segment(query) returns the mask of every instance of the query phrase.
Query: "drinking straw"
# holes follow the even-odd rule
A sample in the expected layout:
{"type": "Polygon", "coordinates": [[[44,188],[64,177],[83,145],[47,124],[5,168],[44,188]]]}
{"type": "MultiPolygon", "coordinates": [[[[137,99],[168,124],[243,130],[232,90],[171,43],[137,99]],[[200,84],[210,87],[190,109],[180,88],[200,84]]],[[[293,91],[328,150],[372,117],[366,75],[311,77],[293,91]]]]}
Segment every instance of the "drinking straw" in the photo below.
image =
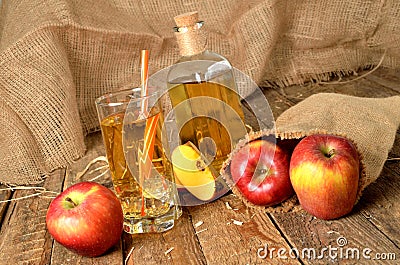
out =
{"type": "Polygon", "coordinates": [[[148,101],[146,97],[148,96],[148,84],[147,86],[148,80],[148,67],[149,55],[149,51],[147,50],[141,50],[141,87],[142,85],[141,94],[142,98],[145,98],[142,102],[141,110],[142,114],[146,116],[146,118],[148,114],[147,111],[148,101]]]}
{"type": "Polygon", "coordinates": [[[144,137],[144,141],[143,154],[145,155],[144,160],[147,157],[151,158],[153,153],[156,128],[157,123],[159,115],[156,115],[148,118],[149,114],[147,110],[148,106],[148,72],[149,50],[141,50],[141,84],[142,88],[141,93],[142,98],[143,98],[141,106],[141,113],[143,114],[143,118],[147,119],[146,124],[144,137]]]}
{"type": "Polygon", "coordinates": [[[143,188],[144,179],[149,177],[151,172],[153,152],[154,152],[155,135],[159,116],[159,113],[149,118],[149,114],[147,110],[148,106],[148,70],[149,50],[141,50],[141,87],[142,85],[141,95],[142,97],[141,112],[143,116],[146,120],[146,125],[144,135],[144,142],[143,151],[139,149],[138,151],[139,161],[139,165],[140,183],[142,190],[142,196],[141,215],[145,217],[145,210],[143,188]]]}

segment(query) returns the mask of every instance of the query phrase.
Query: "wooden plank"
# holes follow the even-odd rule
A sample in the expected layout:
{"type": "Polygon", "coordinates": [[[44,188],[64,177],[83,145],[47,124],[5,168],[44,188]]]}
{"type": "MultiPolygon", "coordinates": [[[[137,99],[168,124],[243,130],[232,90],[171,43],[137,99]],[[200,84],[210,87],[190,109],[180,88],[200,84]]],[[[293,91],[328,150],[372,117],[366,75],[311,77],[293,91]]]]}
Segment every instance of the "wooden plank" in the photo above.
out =
{"type": "Polygon", "coordinates": [[[57,265],[59,264],[63,264],[67,265],[71,264],[94,265],[100,265],[117,264],[119,265],[124,264],[123,261],[121,247],[121,243],[118,244],[103,255],[99,257],[92,258],[81,256],[67,249],[61,245],[57,242],[55,242],[53,248],[51,259],[51,264],[57,265]]]}
{"type": "MultiPolygon", "coordinates": [[[[266,89],[263,90],[264,95],[267,100],[269,104],[269,107],[273,114],[275,120],[277,119],[282,112],[289,108],[297,103],[297,101],[289,100],[282,90],[266,89]]],[[[293,97],[297,97],[300,95],[295,95],[297,96],[293,96],[293,97]]],[[[304,98],[300,98],[301,100],[304,98]]]]}
{"type": "Polygon", "coordinates": [[[125,255],[126,257],[131,250],[131,255],[126,264],[206,264],[201,248],[194,232],[193,226],[188,213],[185,208],[182,216],[171,230],[160,234],[140,234],[132,235],[124,234],[124,247],[125,255]]]}
{"type": "Polygon", "coordinates": [[[164,242],[166,243],[164,255],[166,255],[172,260],[174,264],[206,264],[206,260],[204,256],[202,248],[195,233],[194,226],[190,215],[186,208],[184,208],[183,214],[173,229],[163,234],[162,234],[164,242]],[[165,254],[172,248],[174,249],[168,254],[165,254]]]}
{"type": "MultiPolygon", "coordinates": [[[[379,178],[375,182],[368,186],[364,192],[360,202],[361,213],[383,233],[389,238],[398,246],[400,246],[400,205],[398,201],[400,197],[400,160],[393,161],[387,161],[379,178]]],[[[400,157],[400,134],[398,133],[394,143],[393,148],[389,155],[391,157],[400,157]]]]}
{"type": "MultiPolygon", "coordinates": [[[[383,69],[379,69],[379,73],[373,73],[362,79],[352,81],[352,77],[344,78],[343,80],[335,82],[329,82],[321,84],[315,83],[308,83],[304,85],[296,85],[284,88],[273,90],[281,95],[284,99],[283,101],[287,103],[286,105],[290,105],[295,104],[316,93],[338,93],[361,97],[387,97],[397,95],[399,95],[399,75],[395,75],[393,70],[383,69]],[[383,78],[379,75],[386,76],[383,78]]],[[[269,101],[271,105],[275,105],[274,101],[269,101]]],[[[265,91],[269,93],[270,88],[265,91]]],[[[360,75],[364,74],[366,72],[362,72],[360,75]]]]}
{"type": "Polygon", "coordinates": [[[400,94],[400,85],[399,81],[400,73],[400,69],[391,69],[391,70],[383,68],[379,68],[374,74],[369,75],[364,78],[372,83],[378,84],[379,86],[383,86],[389,89],[396,91],[400,94]]]}
{"type": "MultiPolygon", "coordinates": [[[[6,201],[9,200],[11,198],[12,194],[11,190],[10,190],[4,185],[0,185],[0,189],[2,189],[0,192],[0,202],[1,200],[0,207],[0,224],[2,223],[4,216],[9,205],[9,202],[6,201]]],[[[1,228],[1,224],[0,226],[1,228]]]]}
{"type": "Polygon", "coordinates": [[[313,217],[305,212],[299,213],[273,214],[273,218],[279,226],[282,232],[286,235],[294,249],[296,249],[304,264],[349,264],[363,263],[374,264],[379,264],[380,260],[373,260],[376,254],[383,253],[392,253],[399,258],[400,251],[396,244],[378,229],[366,218],[357,210],[346,217],[331,221],[324,221],[313,217]],[[363,251],[368,248],[372,250],[369,254],[370,258],[363,256],[363,251]],[[336,248],[335,252],[328,253],[329,248],[336,248]],[[356,253],[352,256],[353,248],[356,253]]]}
{"type": "MultiPolygon", "coordinates": [[[[163,235],[154,233],[147,234],[129,235],[125,233],[123,236],[123,240],[124,256],[128,259],[126,265],[137,264],[173,264],[169,254],[163,254],[170,248],[163,239],[163,235]],[[130,252],[132,254],[129,256],[128,256],[130,252]]],[[[175,229],[176,227],[172,228],[175,229]]]]}
{"type": "MultiPolygon", "coordinates": [[[[4,264],[49,264],[52,244],[52,240],[46,228],[45,219],[48,207],[52,199],[43,196],[41,197],[33,197],[26,199],[11,202],[9,206],[6,214],[2,223],[0,238],[0,261],[4,264]]],[[[63,180],[64,174],[64,170],[57,170],[46,179],[43,185],[45,189],[50,191],[59,192],[61,188],[60,184],[63,180]]],[[[36,193],[31,190],[18,190],[14,192],[13,198],[19,198],[36,193]]]]}
{"type": "MultiPolygon", "coordinates": [[[[194,224],[202,222],[202,225],[196,228],[197,236],[202,248],[208,264],[265,264],[264,251],[265,244],[269,244],[269,247],[280,248],[287,248],[289,247],[267,215],[263,213],[257,213],[245,207],[241,200],[234,195],[230,194],[221,198],[217,201],[203,205],[188,208],[194,224]]],[[[268,264],[300,264],[296,259],[291,259],[283,260],[275,259],[273,260],[268,260],[268,264]]]]}
{"type": "Polygon", "coordinates": [[[400,205],[398,201],[400,197],[400,175],[387,167],[384,168],[379,178],[365,189],[359,203],[356,208],[355,211],[367,218],[376,228],[398,246],[400,246],[400,205]]]}

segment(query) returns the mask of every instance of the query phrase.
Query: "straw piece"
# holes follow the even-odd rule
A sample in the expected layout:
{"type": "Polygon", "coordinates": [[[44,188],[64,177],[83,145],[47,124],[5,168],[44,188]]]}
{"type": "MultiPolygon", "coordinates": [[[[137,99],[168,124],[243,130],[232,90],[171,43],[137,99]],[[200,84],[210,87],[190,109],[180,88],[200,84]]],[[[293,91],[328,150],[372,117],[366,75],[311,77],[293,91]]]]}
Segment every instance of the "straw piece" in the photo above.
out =
{"type": "Polygon", "coordinates": [[[169,248],[166,252],[165,250],[164,254],[167,255],[175,248],[173,247],[169,248]]]}

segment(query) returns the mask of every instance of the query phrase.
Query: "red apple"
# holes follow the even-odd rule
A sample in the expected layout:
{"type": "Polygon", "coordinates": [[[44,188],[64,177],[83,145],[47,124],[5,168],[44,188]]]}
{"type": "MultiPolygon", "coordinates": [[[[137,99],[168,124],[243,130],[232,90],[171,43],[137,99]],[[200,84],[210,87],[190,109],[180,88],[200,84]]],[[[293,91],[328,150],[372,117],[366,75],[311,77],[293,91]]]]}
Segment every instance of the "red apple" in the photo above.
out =
{"type": "Polygon", "coordinates": [[[292,184],[301,205],[306,211],[318,218],[327,220],[338,218],[347,214],[351,211],[356,201],[359,177],[359,160],[358,153],[354,145],[347,139],[343,137],[332,135],[325,135],[317,134],[303,138],[295,148],[292,154],[290,165],[290,176],[292,184]]]}
{"type": "Polygon", "coordinates": [[[255,140],[250,142],[236,153],[232,158],[230,170],[234,182],[237,188],[247,200],[256,205],[269,206],[275,205],[282,202],[290,197],[294,194],[289,175],[289,156],[288,152],[272,142],[265,140],[255,140]]]}
{"type": "Polygon", "coordinates": [[[100,256],[113,246],[119,242],[123,229],[123,212],[119,201],[114,193],[104,186],[94,182],[80,182],[68,188],[56,197],[50,204],[46,217],[46,223],[48,230],[55,240],[65,247],[81,255],[91,257],[100,256]]]}

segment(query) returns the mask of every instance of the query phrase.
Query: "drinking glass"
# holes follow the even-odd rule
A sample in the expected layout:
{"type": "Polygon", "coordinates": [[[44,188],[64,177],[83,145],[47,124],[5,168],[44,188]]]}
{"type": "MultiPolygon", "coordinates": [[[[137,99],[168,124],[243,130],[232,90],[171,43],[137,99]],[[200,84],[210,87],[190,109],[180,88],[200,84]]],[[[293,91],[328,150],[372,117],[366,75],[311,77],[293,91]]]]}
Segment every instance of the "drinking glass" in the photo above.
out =
{"type": "Polygon", "coordinates": [[[131,233],[162,232],[171,229],[177,219],[181,216],[182,212],[176,187],[171,163],[166,155],[169,151],[168,141],[163,130],[164,118],[162,108],[162,103],[165,97],[162,91],[149,91],[147,95],[143,96],[140,88],[132,88],[104,95],[95,100],[110,171],[115,192],[121,203],[124,214],[124,231],[131,233]]]}

